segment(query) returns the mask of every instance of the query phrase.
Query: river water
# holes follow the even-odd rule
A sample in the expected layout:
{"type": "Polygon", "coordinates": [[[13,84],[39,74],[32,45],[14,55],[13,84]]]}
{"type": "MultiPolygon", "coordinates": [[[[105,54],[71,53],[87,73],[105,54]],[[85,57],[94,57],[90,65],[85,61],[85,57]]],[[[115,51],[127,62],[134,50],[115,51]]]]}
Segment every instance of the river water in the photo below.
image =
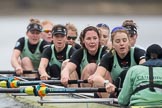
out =
{"type": "MultiPolygon", "coordinates": [[[[25,36],[26,28],[29,22],[30,17],[31,18],[37,18],[41,20],[41,21],[45,20],[49,20],[53,22],[55,24],[61,24],[70,23],[68,22],[75,24],[78,29],[79,32],[85,27],[89,25],[93,25],[94,26],[99,23],[105,23],[110,26],[111,29],[116,26],[120,26],[124,20],[128,19],[132,19],[137,23],[138,27],[138,34],[137,45],[139,45],[143,47],[143,48],[147,48],[150,44],[156,43],[162,45],[162,40],[161,38],[162,34],[161,30],[162,22],[162,16],[56,16],[52,15],[50,16],[0,16],[0,22],[1,26],[0,33],[0,52],[1,50],[0,57],[0,70],[13,70],[10,64],[10,61],[11,53],[15,44],[15,43],[19,37],[25,36]]],[[[0,100],[1,108],[6,108],[12,106],[19,108],[17,107],[23,107],[23,105],[14,101],[15,100],[10,100],[9,98],[5,98],[4,99],[5,95],[0,95],[0,100]]]]}

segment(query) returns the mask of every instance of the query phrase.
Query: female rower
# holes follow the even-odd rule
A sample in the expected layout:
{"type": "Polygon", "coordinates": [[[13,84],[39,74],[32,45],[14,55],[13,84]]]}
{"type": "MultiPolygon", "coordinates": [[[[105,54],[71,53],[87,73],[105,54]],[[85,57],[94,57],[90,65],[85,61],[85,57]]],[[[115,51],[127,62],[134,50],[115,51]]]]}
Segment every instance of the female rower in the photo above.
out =
{"type": "MultiPolygon", "coordinates": [[[[94,73],[101,58],[105,53],[107,53],[106,49],[107,48],[100,45],[100,34],[97,28],[92,26],[87,26],[82,32],[80,36],[82,48],[78,50],[74,53],[70,59],[70,60],[65,67],[61,72],[61,81],[66,87],[68,84],[68,80],[71,79],[78,79],[78,78],[83,80],[88,78],[88,77],[94,73]],[[80,73],[77,74],[76,69],[79,68],[80,68],[80,73]],[[74,76],[78,76],[79,77],[74,77],[74,76]]],[[[92,85],[86,84],[81,86],[85,87],[90,86],[92,85]]]]}
{"type": "Polygon", "coordinates": [[[132,20],[125,20],[122,25],[124,27],[128,30],[130,39],[130,45],[133,47],[137,47],[145,50],[146,49],[141,46],[137,45],[136,44],[136,43],[138,35],[137,28],[137,24],[132,20]]]}
{"type": "MultiPolygon", "coordinates": [[[[122,83],[125,77],[125,75],[128,69],[133,66],[139,64],[141,64],[145,62],[145,51],[141,49],[135,47],[135,48],[130,47],[129,35],[127,29],[123,27],[117,27],[113,29],[111,33],[112,45],[113,49],[103,57],[94,75],[90,76],[88,79],[88,80],[90,83],[94,83],[97,85],[103,85],[104,87],[104,80],[105,82],[104,76],[106,73],[111,74],[111,77],[116,86],[120,88],[122,87],[122,83]]],[[[106,80],[105,84],[107,82],[106,80]]]]}
{"type": "Polygon", "coordinates": [[[95,26],[101,31],[101,35],[100,44],[105,46],[108,48],[106,49],[111,49],[112,48],[112,44],[110,40],[110,30],[109,26],[103,23],[100,23],[95,26]]]}
{"type": "MultiPolygon", "coordinates": [[[[16,74],[21,75],[23,74],[23,70],[37,70],[40,62],[41,56],[41,54],[47,45],[48,44],[47,42],[40,39],[41,34],[42,30],[42,26],[40,25],[40,21],[36,19],[32,19],[31,18],[30,23],[27,27],[27,31],[26,33],[27,37],[22,37],[17,40],[19,41],[17,41],[11,57],[11,63],[16,72],[16,74]]],[[[37,74],[33,75],[34,74],[28,75],[27,74],[24,76],[33,77],[38,77],[38,75],[37,74]]]]}
{"type": "MultiPolygon", "coordinates": [[[[149,46],[146,51],[146,59],[147,61],[143,64],[134,66],[129,69],[123,84],[123,87],[118,97],[118,103],[121,105],[126,107],[127,106],[150,106],[155,107],[155,105],[161,105],[162,99],[162,77],[161,68],[162,70],[162,47],[157,44],[153,44],[149,46]]],[[[106,88],[107,92],[112,92],[115,90],[115,86],[111,83],[106,84],[106,88]]]]}
{"type": "Polygon", "coordinates": [[[52,42],[52,29],[54,25],[53,24],[51,21],[45,20],[46,21],[42,21],[41,24],[43,28],[42,34],[41,37],[43,39],[50,43],[52,42]]]}
{"type": "MultiPolygon", "coordinates": [[[[67,30],[65,26],[58,24],[59,25],[55,25],[52,30],[52,38],[53,44],[44,50],[44,51],[42,55],[41,60],[39,67],[40,78],[43,80],[47,80],[48,78],[53,77],[60,79],[60,72],[62,67],[63,67],[62,63],[66,61],[67,63],[68,61],[68,60],[72,54],[75,50],[76,49],[71,46],[72,45],[68,45],[66,44],[67,36],[67,30]],[[49,69],[48,67],[49,65],[49,69]]],[[[64,65],[66,64],[65,62],[64,65]]]]}
{"type": "Polygon", "coordinates": [[[75,49],[79,49],[82,47],[77,43],[75,42],[77,38],[78,34],[77,29],[73,24],[69,23],[67,23],[66,26],[68,32],[67,35],[67,44],[72,45],[75,49]]]}

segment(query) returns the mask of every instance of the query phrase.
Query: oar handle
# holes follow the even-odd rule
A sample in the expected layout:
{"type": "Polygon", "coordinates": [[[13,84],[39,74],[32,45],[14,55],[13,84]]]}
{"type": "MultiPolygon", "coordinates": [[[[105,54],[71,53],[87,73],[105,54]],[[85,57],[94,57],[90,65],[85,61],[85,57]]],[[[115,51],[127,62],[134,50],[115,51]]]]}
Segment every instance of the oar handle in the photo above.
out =
{"type": "Polygon", "coordinates": [[[36,70],[23,70],[23,74],[34,74],[39,72],[36,70]]]}
{"type": "MultiPolygon", "coordinates": [[[[17,85],[21,86],[26,85],[24,86],[31,85],[36,85],[41,83],[52,84],[61,84],[61,81],[59,80],[40,80],[38,81],[21,81],[17,82],[20,83],[17,85]]],[[[88,83],[88,81],[86,80],[70,80],[69,79],[68,84],[73,84],[84,83],[88,83]]]]}
{"type": "Polygon", "coordinates": [[[68,80],[68,84],[75,84],[84,83],[88,83],[88,80],[68,80]]]}
{"type": "MultiPolygon", "coordinates": [[[[57,84],[61,84],[61,81],[59,80],[41,80],[37,81],[19,81],[17,82],[17,86],[26,86],[33,85],[37,85],[41,83],[52,84],[53,85],[57,84]]],[[[88,82],[87,80],[69,80],[68,83],[71,84],[85,83],[89,83],[88,82]]]]}
{"type": "MultiPolygon", "coordinates": [[[[1,69],[0,74],[16,74],[15,70],[11,71],[13,70],[2,70],[1,69]]],[[[34,74],[39,72],[36,70],[23,70],[23,74],[34,74]]]]}

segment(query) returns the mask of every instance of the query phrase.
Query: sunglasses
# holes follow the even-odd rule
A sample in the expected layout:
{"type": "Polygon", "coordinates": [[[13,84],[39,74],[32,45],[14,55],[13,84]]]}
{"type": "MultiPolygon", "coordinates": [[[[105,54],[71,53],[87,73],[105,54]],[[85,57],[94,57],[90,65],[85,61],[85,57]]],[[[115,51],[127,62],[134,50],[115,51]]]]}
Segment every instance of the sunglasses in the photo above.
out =
{"type": "Polygon", "coordinates": [[[75,36],[67,36],[68,41],[69,40],[73,39],[71,40],[76,40],[77,37],[75,36]]]}
{"type": "Polygon", "coordinates": [[[109,28],[109,26],[103,23],[100,23],[95,26],[97,27],[104,27],[109,28]]]}
{"type": "Polygon", "coordinates": [[[53,31],[49,30],[43,30],[43,32],[47,33],[51,33],[53,31]]]}

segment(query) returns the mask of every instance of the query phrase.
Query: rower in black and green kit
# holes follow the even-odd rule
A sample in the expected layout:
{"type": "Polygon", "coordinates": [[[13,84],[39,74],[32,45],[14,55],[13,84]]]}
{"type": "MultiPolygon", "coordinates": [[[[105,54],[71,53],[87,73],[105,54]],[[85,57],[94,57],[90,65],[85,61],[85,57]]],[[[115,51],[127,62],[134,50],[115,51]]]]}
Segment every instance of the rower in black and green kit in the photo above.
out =
{"type": "MultiPolygon", "coordinates": [[[[20,75],[24,75],[23,70],[37,70],[40,62],[41,56],[41,54],[45,48],[48,44],[48,43],[40,38],[42,30],[42,26],[40,25],[40,21],[37,19],[31,19],[29,25],[27,27],[26,37],[22,37],[18,39],[14,48],[11,59],[11,63],[16,72],[16,74],[20,75]]],[[[26,77],[38,77],[38,74],[32,75],[34,74],[28,75],[25,74],[26,77]]]]}
{"type": "Polygon", "coordinates": [[[59,25],[55,25],[52,30],[52,40],[53,44],[44,50],[44,51],[41,58],[39,69],[38,69],[41,76],[40,77],[41,80],[46,80],[51,77],[54,77],[60,79],[60,74],[61,70],[68,61],[71,56],[76,49],[74,48],[70,45],[66,44],[67,36],[67,28],[63,25],[57,24],[59,25]]]}

